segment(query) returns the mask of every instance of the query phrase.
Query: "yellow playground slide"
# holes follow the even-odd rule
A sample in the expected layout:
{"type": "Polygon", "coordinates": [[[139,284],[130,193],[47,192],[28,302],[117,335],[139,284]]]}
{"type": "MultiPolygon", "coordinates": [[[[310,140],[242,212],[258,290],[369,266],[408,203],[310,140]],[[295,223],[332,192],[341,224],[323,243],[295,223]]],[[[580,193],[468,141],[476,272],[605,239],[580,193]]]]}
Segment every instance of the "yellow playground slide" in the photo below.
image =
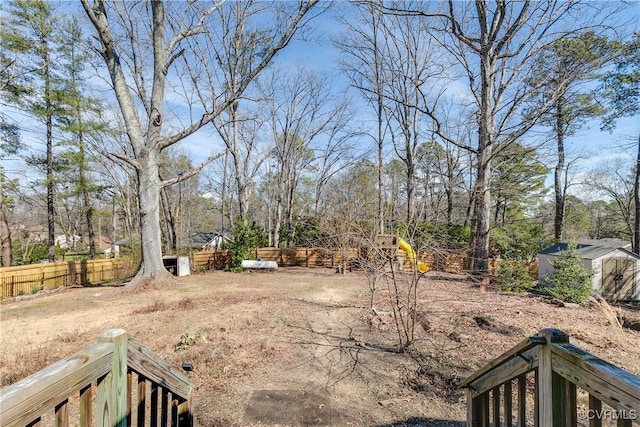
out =
{"type": "MultiPolygon", "coordinates": [[[[416,258],[415,253],[410,245],[406,241],[399,237],[398,244],[400,249],[406,252],[409,260],[412,265],[416,265],[416,258]]],[[[420,273],[427,273],[428,269],[427,265],[422,262],[418,260],[417,263],[417,268],[420,273]]]]}

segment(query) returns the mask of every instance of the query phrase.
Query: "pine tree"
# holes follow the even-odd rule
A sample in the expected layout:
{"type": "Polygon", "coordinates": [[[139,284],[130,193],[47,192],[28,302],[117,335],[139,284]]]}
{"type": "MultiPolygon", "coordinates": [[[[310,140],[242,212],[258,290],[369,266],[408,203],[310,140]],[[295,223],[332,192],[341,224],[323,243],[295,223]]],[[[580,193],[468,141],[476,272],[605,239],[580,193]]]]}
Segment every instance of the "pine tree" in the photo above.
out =
{"type": "Polygon", "coordinates": [[[17,59],[28,72],[22,81],[15,84],[14,91],[20,91],[23,95],[14,99],[15,105],[43,123],[45,128],[46,159],[33,159],[35,163],[44,166],[46,177],[46,198],[48,233],[49,260],[55,260],[54,162],[54,119],[57,107],[57,99],[60,95],[56,66],[58,62],[55,56],[57,49],[55,41],[57,26],[57,18],[54,12],[55,3],[42,0],[27,1],[17,0],[8,4],[7,14],[8,18],[3,24],[2,36],[3,48],[16,55],[17,59]]]}

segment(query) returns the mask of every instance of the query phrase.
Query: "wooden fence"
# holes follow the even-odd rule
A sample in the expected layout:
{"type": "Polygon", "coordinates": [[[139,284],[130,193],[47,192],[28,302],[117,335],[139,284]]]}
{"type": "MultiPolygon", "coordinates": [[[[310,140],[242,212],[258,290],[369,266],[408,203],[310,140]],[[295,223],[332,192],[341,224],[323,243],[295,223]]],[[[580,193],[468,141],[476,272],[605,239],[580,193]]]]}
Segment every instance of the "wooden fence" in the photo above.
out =
{"type": "Polygon", "coordinates": [[[100,259],[96,260],[68,261],[69,262],[35,264],[0,268],[1,299],[36,293],[41,290],[49,290],[64,286],[73,286],[80,285],[85,286],[105,283],[114,280],[124,280],[135,275],[137,264],[131,259],[100,259]]]}
{"type": "MultiPolygon", "coordinates": [[[[130,259],[101,259],[97,260],[71,261],[59,263],[48,263],[0,268],[0,299],[9,298],[36,293],[41,290],[49,290],[64,286],[87,286],[101,284],[111,281],[125,281],[137,272],[137,262],[130,259]]],[[[358,268],[358,260],[365,259],[367,255],[361,249],[351,248],[336,250],[317,248],[260,248],[254,250],[252,256],[256,259],[276,262],[282,267],[304,266],[309,267],[344,268],[358,268]]],[[[420,252],[417,258],[433,270],[454,273],[464,271],[467,264],[467,257],[463,254],[452,253],[420,252]]],[[[227,251],[196,252],[191,255],[191,268],[195,271],[201,270],[224,269],[230,265],[231,259],[227,251]]],[[[400,262],[410,269],[406,254],[398,249],[394,255],[400,262]]],[[[496,275],[501,261],[492,259],[489,263],[489,273],[496,275]]],[[[525,264],[531,276],[537,279],[537,263],[525,264]]]]}
{"type": "Polygon", "coordinates": [[[605,425],[615,425],[619,427],[629,427],[640,424],[640,378],[601,359],[569,343],[569,336],[557,329],[545,329],[517,345],[469,377],[462,385],[467,388],[467,427],[509,426],[572,427],[579,425],[598,427],[605,425]]]}
{"type": "Polygon", "coordinates": [[[47,425],[66,426],[70,425],[114,427],[135,426],[193,426],[191,410],[194,385],[187,377],[133,338],[128,337],[124,329],[109,330],[98,337],[98,343],[52,365],[20,381],[0,390],[0,423],[3,427],[47,425]]]}
{"type": "MultiPolygon", "coordinates": [[[[302,266],[309,267],[324,267],[331,268],[354,265],[357,259],[366,258],[366,254],[361,250],[354,248],[350,248],[342,250],[334,250],[315,248],[291,248],[287,249],[273,248],[261,248],[253,250],[254,259],[277,262],[279,266],[284,267],[302,266]]],[[[464,271],[468,263],[466,255],[448,252],[429,252],[421,251],[417,258],[428,266],[430,270],[457,273],[464,271]]],[[[215,252],[199,252],[192,254],[193,269],[224,269],[229,265],[230,259],[226,250],[215,252]]],[[[491,259],[489,263],[489,274],[496,275],[500,265],[505,260],[491,259]]],[[[537,280],[538,268],[538,263],[526,263],[525,265],[531,277],[537,280]]],[[[408,261],[405,253],[398,249],[395,255],[400,261],[408,266],[408,261]]]]}

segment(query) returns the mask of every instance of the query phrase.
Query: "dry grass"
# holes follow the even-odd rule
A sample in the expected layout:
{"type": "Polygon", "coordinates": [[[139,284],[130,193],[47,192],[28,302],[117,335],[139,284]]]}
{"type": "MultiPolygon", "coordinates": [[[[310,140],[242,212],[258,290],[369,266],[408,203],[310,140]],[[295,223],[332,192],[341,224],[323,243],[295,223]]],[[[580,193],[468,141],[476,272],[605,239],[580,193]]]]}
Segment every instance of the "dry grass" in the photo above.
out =
{"type": "Polygon", "coordinates": [[[23,378],[44,368],[57,360],[48,348],[42,344],[38,346],[22,346],[18,348],[9,348],[3,347],[0,351],[0,388],[9,385],[23,378]]]}
{"type": "Polygon", "coordinates": [[[156,301],[149,305],[133,311],[133,314],[147,314],[157,312],[161,312],[165,311],[169,309],[169,305],[164,301],[156,301]]]}
{"type": "MultiPolygon", "coordinates": [[[[378,316],[370,315],[367,279],[358,274],[337,275],[325,269],[283,269],[277,272],[236,274],[219,272],[189,276],[167,287],[127,293],[116,289],[84,289],[3,305],[2,327],[21,333],[2,337],[0,359],[3,386],[93,343],[102,331],[121,327],[174,366],[190,363],[194,369],[188,374],[198,387],[194,395],[197,426],[247,426],[243,419],[251,394],[257,390],[310,390],[326,392],[332,403],[332,426],[372,426],[395,425],[412,418],[434,420],[434,425],[462,425],[466,413],[464,395],[458,387],[460,380],[523,339],[547,327],[557,327],[571,334],[573,343],[636,374],[640,373],[640,331],[613,332],[597,307],[561,309],[534,295],[510,294],[491,289],[484,293],[456,276],[426,277],[419,294],[420,317],[414,344],[404,353],[396,351],[396,339],[390,307],[381,291],[377,304],[378,316]]],[[[624,316],[635,319],[640,312],[625,310],[624,316]]]]}

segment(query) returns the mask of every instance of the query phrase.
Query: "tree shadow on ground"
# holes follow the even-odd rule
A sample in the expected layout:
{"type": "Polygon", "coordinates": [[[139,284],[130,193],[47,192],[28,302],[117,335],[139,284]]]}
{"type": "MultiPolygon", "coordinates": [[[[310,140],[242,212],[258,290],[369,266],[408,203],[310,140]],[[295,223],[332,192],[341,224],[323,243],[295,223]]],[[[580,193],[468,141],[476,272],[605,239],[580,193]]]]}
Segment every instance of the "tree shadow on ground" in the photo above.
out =
{"type": "Polygon", "coordinates": [[[449,420],[436,419],[420,417],[411,417],[406,420],[392,423],[388,424],[383,424],[372,426],[373,427],[403,427],[407,426],[414,427],[466,427],[467,423],[465,422],[449,420]]]}
{"type": "Polygon", "coordinates": [[[403,427],[407,426],[414,427],[466,427],[467,423],[465,422],[448,420],[436,419],[420,417],[411,417],[406,420],[387,424],[380,424],[371,427],[403,427]]]}

